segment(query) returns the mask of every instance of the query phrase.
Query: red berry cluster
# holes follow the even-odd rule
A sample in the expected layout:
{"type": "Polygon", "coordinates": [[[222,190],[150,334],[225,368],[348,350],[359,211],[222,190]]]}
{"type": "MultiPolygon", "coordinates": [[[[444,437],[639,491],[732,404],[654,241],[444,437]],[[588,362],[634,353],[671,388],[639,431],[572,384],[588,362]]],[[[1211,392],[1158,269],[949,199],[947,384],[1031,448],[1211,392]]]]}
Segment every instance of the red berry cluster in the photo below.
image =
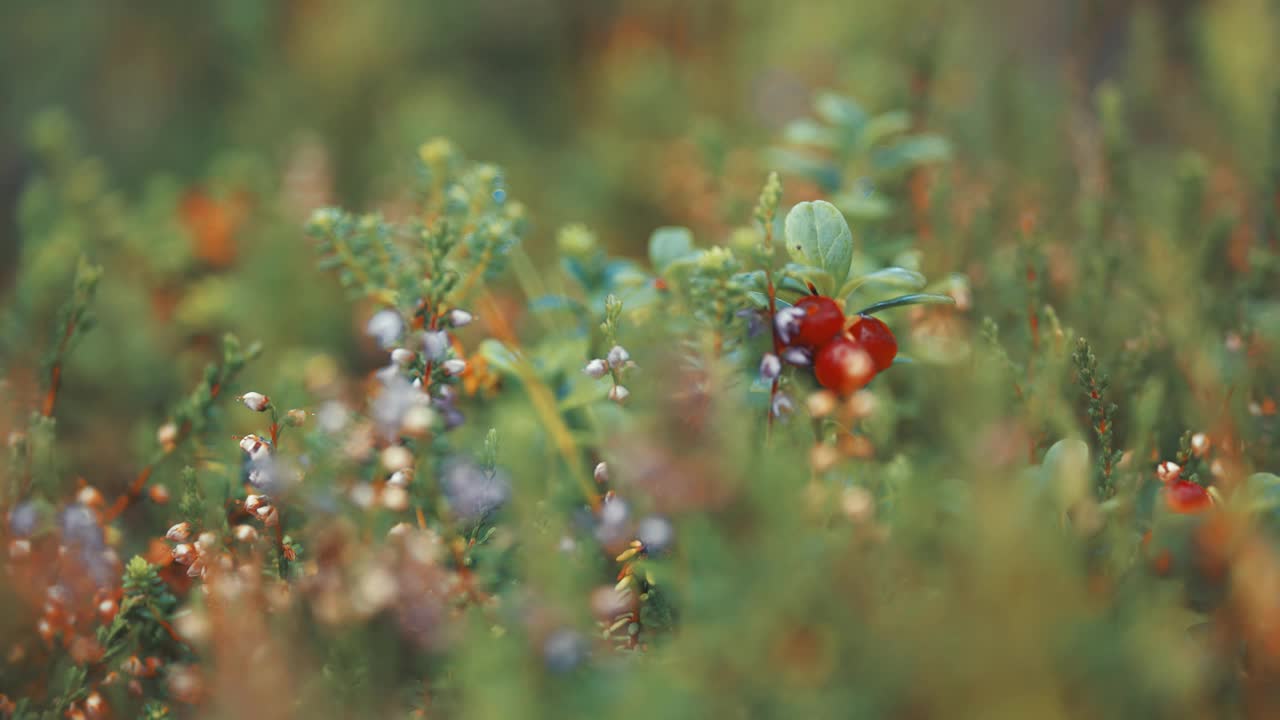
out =
{"type": "Polygon", "coordinates": [[[811,294],[799,300],[785,319],[787,332],[781,333],[780,338],[788,348],[799,348],[812,355],[814,371],[819,384],[841,395],[849,395],[865,386],[878,373],[890,367],[897,352],[897,340],[885,323],[871,316],[858,315],[850,325],[836,300],[829,297],[811,294]]]}

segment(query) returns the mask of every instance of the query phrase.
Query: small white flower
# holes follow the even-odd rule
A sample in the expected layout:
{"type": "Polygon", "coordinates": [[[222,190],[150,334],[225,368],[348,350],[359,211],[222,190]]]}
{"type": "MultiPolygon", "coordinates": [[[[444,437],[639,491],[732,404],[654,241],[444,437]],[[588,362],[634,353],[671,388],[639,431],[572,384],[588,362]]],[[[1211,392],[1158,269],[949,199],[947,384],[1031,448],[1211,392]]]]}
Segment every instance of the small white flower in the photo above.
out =
{"type": "Polygon", "coordinates": [[[781,362],[778,356],[772,353],[766,353],[761,360],[759,372],[762,380],[766,382],[771,382],[779,377],[782,367],[781,362]]]}
{"type": "Polygon", "coordinates": [[[401,434],[416,437],[425,434],[431,427],[435,420],[435,414],[428,406],[418,405],[407,410],[401,422],[401,434]]]}
{"type": "Polygon", "coordinates": [[[619,404],[623,404],[628,398],[630,394],[629,390],[625,387],[621,385],[616,385],[611,387],[608,394],[609,399],[619,404]]]}
{"type": "Polygon", "coordinates": [[[1205,433],[1201,432],[1193,435],[1190,441],[1192,451],[1198,457],[1205,457],[1208,453],[1211,444],[1209,438],[1205,433]]]}
{"type": "Polygon", "coordinates": [[[410,473],[406,470],[399,470],[391,474],[387,481],[387,484],[392,487],[404,488],[408,486],[410,481],[410,473]]]}
{"type": "Polygon", "coordinates": [[[245,497],[244,507],[247,512],[256,514],[261,508],[270,506],[270,498],[265,495],[251,494],[245,497]]]}
{"type": "Polygon", "coordinates": [[[158,429],[156,437],[158,443],[166,452],[172,450],[176,444],[178,437],[178,428],[174,423],[170,422],[163,425],[158,429]]]}
{"type": "Polygon", "coordinates": [[[256,540],[258,536],[256,528],[251,525],[243,524],[235,526],[234,535],[237,541],[244,542],[252,542],[256,540]]]}
{"type": "Polygon", "coordinates": [[[803,367],[812,364],[812,353],[809,349],[800,347],[789,347],[783,351],[781,358],[790,364],[803,367]]]}
{"type": "Polygon", "coordinates": [[[626,349],[619,345],[616,345],[609,350],[607,355],[607,359],[609,366],[615,369],[622,369],[630,359],[630,355],[626,349]]]}
{"type": "Polygon", "coordinates": [[[594,379],[599,379],[608,373],[608,367],[604,361],[597,358],[590,361],[585,367],[583,371],[585,374],[594,379]]]}
{"type": "Polygon", "coordinates": [[[794,406],[791,398],[787,395],[779,392],[775,397],[771,405],[771,411],[775,417],[782,417],[790,414],[794,411],[794,406]]]}
{"type": "Polygon", "coordinates": [[[803,311],[793,307],[787,307],[776,312],[774,319],[775,323],[775,330],[779,339],[784,343],[789,343],[800,329],[800,322],[804,315],[803,311]]]}
{"type": "Polygon", "coordinates": [[[463,327],[470,324],[474,319],[471,313],[460,309],[453,309],[448,314],[448,322],[454,327],[463,327]]]}
{"type": "Polygon", "coordinates": [[[450,347],[450,343],[447,333],[441,330],[435,330],[424,333],[423,340],[424,354],[426,358],[433,361],[441,359],[450,347]]]}
{"type": "Polygon", "coordinates": [[[258,461],[266,458],[270,452],[269,446],[253,433],[245,436],[241,439],[239,444],[242,450],[248,454],[251,460],[258,461]]]}
{"type": "Polygon", "coordinates": [[[237,398],[249,409],[256,412],[264,412],[270,405],[270,399],[266,396],[260,393],[254,392],[248,392],[237,398]]]}
{"type": "Polygon", "coordinates": [[[187,522],[181,522],[172,526],[166,533],[166,538],[171,541],[177,543],[182,543],[187,541],[191,536],[191,525],[187,522]]]}
{"type": "Polygon", "coordinates": [[[408,349],[402,348],[395,348],[390,355],[391,361],[396,365],[403,367],[408,365],[414,360],[414,353],[408,349]]]}
{"type": "Polygon", "coordinates": [[[396,342],[404,328],[403,320],[397,311],[390,309],[384,309],[374,314],[369,320],[366,327],[366,333],[374,338],[382,348],[389,348],[396,342]]]}
{"type": "Polygon", "coordinates": [[[445,372],[452,376],[461,375],[466,369],[467,365],[465,360],[457,358],[453,358],[445,361],[442,366],[445,372]]]}
{"type": "Polygon", "coordinates": [[[1171,461],[1164,461],[1157,466],[1156,473],[1158,479],[1164,483],[1170,483],[1179,479],[1182,469],[1178,464],[1171,461]]]}
{"type": "Polygon", "coordinates": [[[609,478],[608,466],[606,462],[600,462],[594,467],[593,476],[596,482],[600,484],[603,484],[607,482],[609,478]]]}

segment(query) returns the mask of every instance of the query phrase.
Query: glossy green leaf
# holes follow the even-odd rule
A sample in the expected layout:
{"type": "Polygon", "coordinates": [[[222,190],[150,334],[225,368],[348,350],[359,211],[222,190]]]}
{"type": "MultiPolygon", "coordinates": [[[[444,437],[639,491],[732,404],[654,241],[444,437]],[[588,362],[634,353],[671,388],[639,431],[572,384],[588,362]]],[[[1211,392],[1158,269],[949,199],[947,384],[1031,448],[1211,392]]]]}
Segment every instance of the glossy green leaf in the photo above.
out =
{"type": "Polygon", "coordinates": [[[919,304],[955,304],[955,300],[950,296],[924,293],[906,295],[880,302],[859,310],[857,314],[873,314],[885,310],[903,306],[919,304]]]}
{"type": "Polygon", "coordinates": [[[784,233],[788,253],[795,262],[819,269],[828,275],[835,282],[843,282],[848,275],[853,255],[853,240],[849,226],[840,210],[830,203],[821,200],[799,203],[786,215],[784,233]]]}
{"type": "Polygon", "coordinates": [[[919,290],[925,287],[927,283],[925,276],[918,272],[899,267],[890,267],[867,274],[852,278],[843,286],[839,294],[842,296],[846,296],[863,286],[870,284],[890,288],[909,290],[919,290]]]}

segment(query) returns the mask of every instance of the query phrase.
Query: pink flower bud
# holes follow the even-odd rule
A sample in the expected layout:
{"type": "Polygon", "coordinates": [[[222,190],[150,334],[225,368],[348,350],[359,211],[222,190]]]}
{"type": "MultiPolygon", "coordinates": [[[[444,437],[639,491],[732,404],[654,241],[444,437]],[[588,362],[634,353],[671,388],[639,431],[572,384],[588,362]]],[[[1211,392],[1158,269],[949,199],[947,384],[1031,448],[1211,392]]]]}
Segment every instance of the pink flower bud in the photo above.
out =
{"type": "Polygon", "coordinates": [[[608,466],[606,462],[600,462],[594,467],[593,476],[596,482],[600,484],[603,484],[607,482],[609,478],[608,466]]]}

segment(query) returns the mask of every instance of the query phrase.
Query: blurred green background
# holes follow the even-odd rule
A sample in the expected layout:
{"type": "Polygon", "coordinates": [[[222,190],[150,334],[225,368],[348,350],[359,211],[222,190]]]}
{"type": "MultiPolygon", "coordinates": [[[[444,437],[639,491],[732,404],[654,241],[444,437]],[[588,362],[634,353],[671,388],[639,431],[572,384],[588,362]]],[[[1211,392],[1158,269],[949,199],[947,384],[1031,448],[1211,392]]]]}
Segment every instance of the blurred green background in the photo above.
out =
{"type": "MultiPolygon", "coordinates": [[[[1081,334],[1119,344],[1152,299],[1133,298],[1130,313],[1100,313],[1080,299],[1070,259],[1092,200],[1100,195],[1108,149],[1099,89],[1125,100],[1119,114],[1135,168],[1133,206],[1166,217],[1183,153],[1191,149],[1203,171],[1210,212],[1248,220],[1265,215],[1280,12],[1269,0],[895,2],[719,0],[476,0],[468,2],[226,1],[200,4],[115,0],[10,0],[0,5],[0,278],[7,300],[31,318],[52,318],[81,249],[109,268],[99,311],[103,327],[72,360],[65,432],[87,439],[102,416],[139,417],[129,442],[80,443],[107,487],[126,482],[129,455],[146,444],[169,403],[208,358],[208,340],[228,330],[266,341],[268,353],[251,382],[300,389],[303,361],[319,352],[335,356],[344,370],[368,369],[377,361],[371,347],[351,344],[369,308],[349,306],[334,281],[318,271],[301,227],[311,210],[328,204],[395,214],[404,207],[414,147],[431,136],[449,136],[472,157],[502,165],[512,194],[528,205],[534,223],[527,249],[536,262],[550,259],[558,226],[585,221],[615,253],[641,256],[652,228],[676,223],[715,243],[744,223],[786,122],[809,115],[816,92],[832,88],[875,112],[905,108],[914,128],[947,138],[953,159],[938,171],[933,205],[944,224],[910,239],[928,275],[968,273],[979,309],[1008,325],[1023,302],[1008,270],[1025,214],[1041,216],[1052,283],[1046,294],[1081,334]],[[25,287],[13,286],[20,237],[25,238],[25,287]]],[[[819,195],[813,182],[787,174],[787,202],[819,195]]],[[[25,329],[34,356],[50,333],[43,325],[25,329]]],[[[1138,245],[1130,245],[1127,262],[1147,263],[1138,245]]],[[[1133,243],[1121,231],[1106,242],[1133,243]]]]}

